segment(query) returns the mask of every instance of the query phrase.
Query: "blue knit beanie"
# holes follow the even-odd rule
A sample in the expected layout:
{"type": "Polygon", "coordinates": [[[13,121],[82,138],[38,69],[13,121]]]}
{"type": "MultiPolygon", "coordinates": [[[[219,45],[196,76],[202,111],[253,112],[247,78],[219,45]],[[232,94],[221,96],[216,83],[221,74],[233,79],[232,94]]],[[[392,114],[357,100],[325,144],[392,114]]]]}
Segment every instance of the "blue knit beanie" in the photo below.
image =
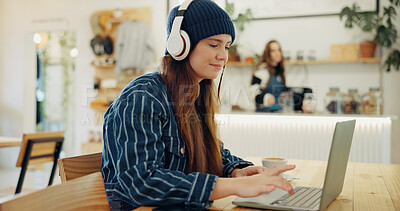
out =
{"type": "MultiPolygon", "coordinates": [[[[191,43],[191,51],[199,41],[208,37],[220,34],[228,34],[232,36],[232,44],[235,38],[235,31],[233,23],[228,14],[221,8],[217,4],[210,0],[193,0],[190,4],[187,10],[184,14],[184,18],[180,29],[186,31],[189,36],[191,43]]],[[[177,15],[179,6],[175,6],[170,12],[168,16],[167,23],[167,41],[170,35],[174,19],[177,15]]],[[[168,52],[166,48],[165,53],[166,55],[168,52]]]]}

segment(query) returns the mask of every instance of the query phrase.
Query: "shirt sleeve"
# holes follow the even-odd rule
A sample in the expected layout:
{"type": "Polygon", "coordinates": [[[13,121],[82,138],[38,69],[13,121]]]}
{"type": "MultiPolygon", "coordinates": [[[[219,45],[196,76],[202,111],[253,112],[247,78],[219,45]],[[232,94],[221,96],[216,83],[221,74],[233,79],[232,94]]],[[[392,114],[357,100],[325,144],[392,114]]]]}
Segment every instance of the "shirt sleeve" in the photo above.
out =
{"type": "Polygon", "coordinates": [[[150,205],[155,206],[169,204],[183,203],[187,205],[192,205],[206,207],[211,205],[210,197],[218,176],[214,175],[195,172],[188,174],[179,171],[175,171],[164,168],[165,152],[165,143],[160,139],[163,135],[163,127],[168,119],[166,109],[157,99],[145,94],[135,94],[120,102],[116,109],[115,123],[117,148],[112,155],[113,159],[116,160],[116,168],[121,197],[129,201],[136,206],[150,205]]]}
{"type": "Polygon", "coordinates": [[[256,104],[264,104],[264,102],[266,103],[265,106],[268,105],[268,101],[266,100],[264,100],[265,93],[262,93],[262,91],[265,87],[270,77],[268,70],[265,66],[264,64],[260,69],[257,69],[254,73],[252,80],[251,85],[249,89],[250,91],[250,95],[252,99],[255,99],[256,104]]]}
{"type": "Polygon", "coordinates": [[[268,71],[267,69],[262,67],[262,68],[256,70],[253,75],[250,87],[250,91],[252,96],[255,96],[261,93],[263,89],[266,85],[267,81],[268,81],[270,76],[268,71]]]}
{"type": "Polygon", "coordinates": [[[252,162],[246,161],[236,156],[232,155],[228,149],[224,149],[223,145],[222,144],[221,150],[222,154],[223,166],[223,176],[226,177],[231,177],[231,175],[232,171],[236,168],[244,168],[248,166],[254,165],[252,162]]]}

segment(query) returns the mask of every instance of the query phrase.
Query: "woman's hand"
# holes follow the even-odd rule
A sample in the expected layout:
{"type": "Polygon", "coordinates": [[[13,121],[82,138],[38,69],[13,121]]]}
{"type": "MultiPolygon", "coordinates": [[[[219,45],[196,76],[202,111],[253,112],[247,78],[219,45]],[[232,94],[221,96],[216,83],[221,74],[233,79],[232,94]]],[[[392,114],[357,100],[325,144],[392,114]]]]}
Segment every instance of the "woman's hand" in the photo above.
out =
{"type": "MultiPolygon", "coordinates": [[[[294,191],[291,185],[283,178],[277,175],[283,172],[294,169],[296,165],[287,165],[283,166],[275,166],[260,173],[249,176],[240,176],[233,178],[218,178],[213,191],[211,195],[210,200],[214,200],[225,197],[231,195],[236,195],[240,197],[255,197],[261,195],[262,193],[269,192],[273,191],[276,187],[280,188],[290,193],[290,194],[294,194],[294,191]]],[[[251,169],[243,172],[254,172],[252,167],[251,169]]],[[[253,168],[259,170],[261,168],[253,168]]]]}
{"type": "Polygon", "coordinates": [[[250,166],[240,169],[234,169],[231,174],[231,177],[238,177],[249,176],[262,173],[267,171],[269,170],[265,167],[261,166],[250,166]]]}
{"type": "Polygon", "coordinates": [[[267,107],[275,104],[276,100],[274,96],[272,94],[268,93],[264,95],[263,102],[265,103],[263,103],[265,107],[267,107]]]}
{"type": "Polygon", "coordinates": [[[281,173],[295,168],[295,165],[286,165],[284,166],[274,166],[266,171],[259,174],[257,174],[247,177],[243,177],[237,178],[239,182],[235,183],[237,192],[235,195],[242,197],[255,197],[260,195],[263,193],[272,191],[277,187],[282,189],[294,195],[294,191],[291,185],[282,177],[278,176],[281,173]]]}

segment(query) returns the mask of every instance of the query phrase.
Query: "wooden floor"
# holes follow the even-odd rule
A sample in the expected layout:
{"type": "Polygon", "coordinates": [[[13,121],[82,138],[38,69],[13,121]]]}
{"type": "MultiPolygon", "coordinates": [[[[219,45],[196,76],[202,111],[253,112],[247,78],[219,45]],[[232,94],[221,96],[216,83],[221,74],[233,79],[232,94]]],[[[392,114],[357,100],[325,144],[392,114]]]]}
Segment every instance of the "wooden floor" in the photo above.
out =
{"type": "MultiPolygon", "coordinates": [[[[21,193],[25,194],[28,193],[45,188],[47,185],[49,180],[52,164],[51,162],[50,165],[46,164],[41,166],[29,167],[25,177],[21,193]]],[[[0,199],[8,196],[14,195],[20,172],[20,168],[1,167],[0,170],[0,199]]],[[[58,172],[57,168],[53,181],[53,185],[62,183],[61,182],[58,172]]]]}
{"type": "MultiPolygon", "coordinates": [[[[0,190],[0,198],[1,198],[14,195],[16,188],[14,187],[9,187],[11,188],[7,188],[0,190]]],[[[27,194],[33,192],[34,192],[41,189],[42,188],[24,188],[22,192],[23,194],[27,194]]]]}

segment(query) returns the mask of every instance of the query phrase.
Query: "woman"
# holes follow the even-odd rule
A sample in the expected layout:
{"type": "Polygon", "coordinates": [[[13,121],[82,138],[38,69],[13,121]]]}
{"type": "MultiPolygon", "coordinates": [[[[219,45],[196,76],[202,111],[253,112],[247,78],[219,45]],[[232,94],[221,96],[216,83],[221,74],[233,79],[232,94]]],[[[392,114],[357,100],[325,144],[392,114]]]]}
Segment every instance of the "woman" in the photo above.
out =
{"type": "MultiPolygon", "coordinates": [[[[227,61],[228,50],[235,37],[233,24],[226,12],[210,0],[196,0],[191,2],[184,15],[180,29],[186,31],[190,39],[191,46],[187,57],[176,60],[171,56],[169,44],[158,71],[139,77],[128,84],[106,112],[103,130],[104,144],[102,170],[107,194],[109,198],[111,210],[123,210],[145,205],[156,206],[174,204],[207,207],[216,199],[232,195],[247,197],[254,197],[279,187],[293,194],[293,189],[287,181],[277,175],[282,172],[293,169],[294,165],[281,166],[269,169],[254,166],[250,163],[232,155],[223,146],[217,136],[217,128],[214,115],[218,109],[217,98],[213,81],[224,67],[227,61]]],[[[171,33],[175,25],[174,19],[179,11],[177,6],[168,15],[167,31],[168,39],[175,32],[171,33]]]]}
{"type": "Polygon", "coordinates": [[[258,62],[252,74],[251,89],[255,97],[256,107],[256,111],[265,112],[272,112],[277,111],[281,109],[278,103],[278,99],[282,91],[286,89],[285,68],[281,48],[279,44],[276,40],[272,40],[267,43],[264,51],[262,56],[258,62]]]}

